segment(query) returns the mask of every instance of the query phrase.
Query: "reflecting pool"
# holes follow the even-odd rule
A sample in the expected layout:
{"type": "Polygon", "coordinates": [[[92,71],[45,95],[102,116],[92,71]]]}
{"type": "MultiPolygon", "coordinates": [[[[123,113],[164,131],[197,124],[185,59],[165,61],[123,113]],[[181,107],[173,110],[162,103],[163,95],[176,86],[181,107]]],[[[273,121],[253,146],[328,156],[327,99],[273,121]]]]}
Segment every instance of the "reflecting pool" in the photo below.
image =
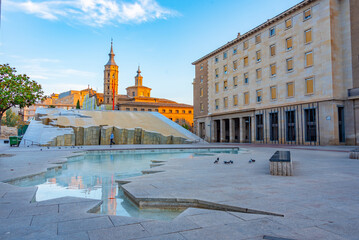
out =
{"type": "Polygon", "coordinates": [[[151,150],[129,151],[102,151],[86,152],[84,155],[70,158],[67,163],[63,164],[62,169],[49,171],[44,175],[40,175],[29,178],[26,178],[12,183],[19,186],[37,186],[38,190],[36,196],[36,201],[41,201],[61,197],[68,196],[98,199],[104,201],[101,206],[100,213],[114,215],[129,216],[143,218],[166,220],[175,218],[181,211],[170,210],[166,209],[138,209],[131,201],[126,198],[121,190],[119,190],[116,180],[142,175],[141,171],[150,168],[151,160],[162,161],[166,161],[172,158],[194,158],[197,156],[210,155],[218,153],[225,153],[238,154],[238,150],[232,149],[223,150],[205,149],[193,149],[189,150],[151,150]]]}

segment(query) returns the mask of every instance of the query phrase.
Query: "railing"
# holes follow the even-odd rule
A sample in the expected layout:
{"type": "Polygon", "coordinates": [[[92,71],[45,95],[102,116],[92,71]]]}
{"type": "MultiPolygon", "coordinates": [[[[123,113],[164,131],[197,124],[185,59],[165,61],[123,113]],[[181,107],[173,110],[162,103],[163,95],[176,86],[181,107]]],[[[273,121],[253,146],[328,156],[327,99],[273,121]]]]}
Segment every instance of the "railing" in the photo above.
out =
{"type": "Polygon", "coordinates": [[[31,146],[35,145],[40,146],[42,145],[38,142],[32,140],[26,139],[22,139],[21,144],[22,142],[24,146],[28,146],[33,145],[31,146]]]}

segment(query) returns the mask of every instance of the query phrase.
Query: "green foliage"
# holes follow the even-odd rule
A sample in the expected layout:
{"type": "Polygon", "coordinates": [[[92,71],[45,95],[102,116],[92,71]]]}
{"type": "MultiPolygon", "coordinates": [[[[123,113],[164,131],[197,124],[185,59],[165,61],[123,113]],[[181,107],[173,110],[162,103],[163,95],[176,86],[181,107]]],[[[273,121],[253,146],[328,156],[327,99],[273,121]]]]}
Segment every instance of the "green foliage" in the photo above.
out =
{"type": "Polygon", "coordinates": [[[76,106],[76,109],[80,109],[80,103],[78,99],[76,106]]]}
{"type": "Polygon", "coordinates": [[[20,121],[20,117],[14,113],[11,109],[9,109],[6,111],[6,115],[5,119],[2,120],[2,124],[9,127],[14,127],[18,125],[20,121]]]}
{"type": "Polygon", "coordinates": [[[16,70],[7,64],[0,65],[0,118],[5,111],[14,106],[18,106],[21,108],[30,106],[40,100],[43,100],[44,97],[41,85],[30,79],[27,75],[23,74],[16,74],[16,70]]]}
{"type": "MultiPolygon", "coordinates": [[[[23,74],[16,74],[16,70],[7,64],[0,64],[0,122],[4,113],[4,112],[14,106],[21,108],[27,107],[32,105],[38,101],[44,99],[44,93],[42,90],[41,85],[30,79],[27,75],[23,74]]],[[[0,126],[0,135],[1,133],[1,124],[0,126]]]]}
{"type": "Polygon", "coordinates": [[[190,126],[188,124],[184,123],[183,125],[182,123],[182,127],[188,130],[190,130],[190,126]]]}

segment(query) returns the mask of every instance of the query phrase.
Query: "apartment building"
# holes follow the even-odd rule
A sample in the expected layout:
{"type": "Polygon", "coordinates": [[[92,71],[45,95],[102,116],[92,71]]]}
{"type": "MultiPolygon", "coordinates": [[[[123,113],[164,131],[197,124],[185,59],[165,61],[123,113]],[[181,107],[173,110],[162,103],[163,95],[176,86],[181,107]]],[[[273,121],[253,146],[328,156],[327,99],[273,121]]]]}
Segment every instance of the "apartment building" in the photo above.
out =
{"type": "Polygon", "coordinates": [[[338,144],[358,144],[357,137],[359,129],[356,119],[359,119],[358,105],[359,87],[359,47],[355,40],[359,35],[359,0],[305,0],[244,34],[231,41],[194,62],[195,67],[194,92],[194,131],[201,137],[210,142],[240,142],[315,145],[338,144]]]}

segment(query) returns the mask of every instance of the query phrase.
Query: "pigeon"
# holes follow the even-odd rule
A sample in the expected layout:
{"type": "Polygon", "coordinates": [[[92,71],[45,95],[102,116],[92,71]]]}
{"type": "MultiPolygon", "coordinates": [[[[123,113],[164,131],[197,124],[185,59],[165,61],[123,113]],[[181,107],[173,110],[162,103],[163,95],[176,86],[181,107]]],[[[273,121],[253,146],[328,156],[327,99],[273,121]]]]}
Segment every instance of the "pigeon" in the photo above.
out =
{"type": "Polygon", "coordinates": [[[252,162],[255,162],[257,160],[251,159],[252,162]]]}
{"type": "Polygon", "coordinates": [[[39,150],[42,151],[42,149],[39,150]]]}
{"type": "Polygon", "coordinates": [[[224,161],[224,164],[233,164],[233,161],[231,160],[229,161],[224,161]]]}
{"type": "Polygon", "coordinates": [[[216,164],[219,162],[219,157],[213,162],[216,164]]]}

